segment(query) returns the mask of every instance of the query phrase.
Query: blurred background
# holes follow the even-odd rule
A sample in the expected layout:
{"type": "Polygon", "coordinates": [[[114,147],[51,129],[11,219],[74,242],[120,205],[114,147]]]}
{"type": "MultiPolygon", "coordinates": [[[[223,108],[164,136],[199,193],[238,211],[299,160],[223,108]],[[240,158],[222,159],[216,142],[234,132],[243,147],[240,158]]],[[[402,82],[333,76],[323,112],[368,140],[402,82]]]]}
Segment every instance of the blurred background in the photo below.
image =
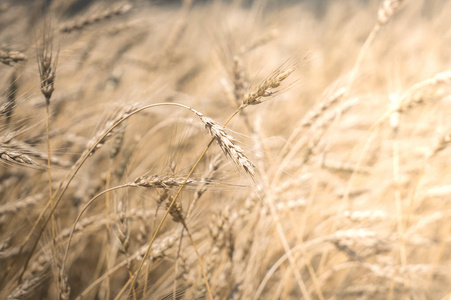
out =
{"type": "Polygon", "coordinates": [[[451,98],[451,1],[435,0],[403,1],[399,0],[209,1],[100,1],[96,0],[0,1],[0,270],[7,270],[0,278],[0,299],[314,299],[450,299],[451,261],[451,169],[449,157],[451,98]],[[176,191],[212,138],[216,138],[179,196],[176,191]],[[49,220],[50,193],[59,201],[52,220],[45,225],[40,215],[49,220]],[[135,110],[158,102],[174,105],[150,108],[135,114],[135,110]],[[213,123],[228,140],[225,144],[210,129],[213,123]],[[66,256],[66,249],[76,217],[80,217],[66,256]],[[254,175],[242,166],[244,160],[254,167],[254,175]],[[167,209],[171,214],[157,231],[167,209]],[[134,287],[127,296],[132,279],[137,278],[134,287]],[[226,127],[220,127],[238,110],[226,127]],[[215,120],[208,124],[200,114],[215,120]],[[46,101],[49,86],[54,90],[46,101]],[[250,98],[259,99],[246,107],[250,98]],[[168,209],[175,196],[175,208],[168,209]],[[180,103],[198,112],[179,107],[180,103]]]}

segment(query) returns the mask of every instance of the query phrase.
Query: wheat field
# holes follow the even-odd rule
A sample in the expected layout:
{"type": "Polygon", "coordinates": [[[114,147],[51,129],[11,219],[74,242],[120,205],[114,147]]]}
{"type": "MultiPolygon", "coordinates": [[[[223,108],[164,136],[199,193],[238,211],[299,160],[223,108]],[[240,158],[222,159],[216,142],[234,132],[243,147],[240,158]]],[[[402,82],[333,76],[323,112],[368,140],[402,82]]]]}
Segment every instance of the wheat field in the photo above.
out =
{"type": "Polygon", "coordinates": [[[250,1],[198,1],[0,0],[0,299],[413,299],[451,299],[451,148],[451,18],[451,0],[250,1]]]}

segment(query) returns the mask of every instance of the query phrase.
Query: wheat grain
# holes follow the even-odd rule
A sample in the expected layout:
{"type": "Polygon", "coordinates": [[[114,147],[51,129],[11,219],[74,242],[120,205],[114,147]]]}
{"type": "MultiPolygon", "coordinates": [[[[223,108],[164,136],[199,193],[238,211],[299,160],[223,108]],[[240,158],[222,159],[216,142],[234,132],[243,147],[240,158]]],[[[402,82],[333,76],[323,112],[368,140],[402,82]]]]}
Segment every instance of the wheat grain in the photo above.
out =
{"type": "MultiPolygon", "coordinates": [[[[18,151],[38,160],[47,161],[48,159],[48,154],[39,150],[32,146],[27,143],[23,142],[13,139],[7,139],[2,144],[5,149],[9,149],[13,150],[18,151]]],[[[65,160],[57,156],[51,156],[50,161],[52,165],[59,166],[65,168],[71,166],[71,162],[65,160]]]]}
{"type": "Polygon", "coordinates": [[[378,25],[382,26],[386,24],[396,12],[398,10],[405,0],[383,0],[379,8],[377,15],[377,19],[378,25]]]}
{"type": "Polygon", "coordinates": [[[40,166],[39,164],[32,159],[27,155],[18,151],[17,151],[4,147],[4,145],[0,145],[0,159],[6,163],[18,164],[19,165],[40,166]]]}
{"type": "Polygon", "coordinates": [[[253,91],[249,92],[244,96],[243,103],[243,107],[250,105],[256,105],[262,103],[267,98],[274,95],[277,91],[274,90],[280,86],[280,85],[290,74],[294,72],[295,67],[284,69],[279,69],[274,72],[266,79],[255,89],[253,91]]]}
{"type": "Polygon", "coordinates": [[[166,208],[168,209],[173,221],[177,223],[181,223],[185,226],[185,220],[181,203],[177,201],[176,203],[171,206],[172,201],[173,199],[171,195],[168,195],[165,199],[166,208]]]}
{"type": "Polygon", "coordinates": [[[22,61],[26,61],[27,57],[21,52],[16,50],[12,50],[3,48],[0,48],[0,62],[6,65],[11,65],[12,63],[16,63],[22,61]]]}
{"type": "MultiPolygon", "coordinates": [[[[141,176],[135,179],[130,185],[138,187],[158,188],[165,189],[169,189],[179,187],[182,185],[185,179],[184,177],[174,177],[169,175],[165,176],[157,175],[150,176],[141,176]]],[[[186,181],[188,185],[195,183],[196,181],[192,179],[186,181]]]]}
{"type": "Polygon", "coordinates": [[[73,21],[64,24],[60,27],[60,31],[64,33],[70,33],[74,31],[79,31],[89,26],[111,18],[115,16],[121,15],[127,13],[132,9],[132,5],[128,3],[123,3],[111,8],[105,10],[101,12],[73,21]]]}
{"type": "Polygon", "coordinates": [[[207,131],[215,140],[217,142],[221,149],[227,157],[231,158],[234,163],[240,168],[244,169],[251,177],[255,177],[256,173],[254,164],[248,159],[241,147],[237,146],[235,140],[231,136],[227,134],[225,128],[221,125],[217,123],[210,118],[205,116],[199,112],[193,110],[204,124],[207,131]]]}

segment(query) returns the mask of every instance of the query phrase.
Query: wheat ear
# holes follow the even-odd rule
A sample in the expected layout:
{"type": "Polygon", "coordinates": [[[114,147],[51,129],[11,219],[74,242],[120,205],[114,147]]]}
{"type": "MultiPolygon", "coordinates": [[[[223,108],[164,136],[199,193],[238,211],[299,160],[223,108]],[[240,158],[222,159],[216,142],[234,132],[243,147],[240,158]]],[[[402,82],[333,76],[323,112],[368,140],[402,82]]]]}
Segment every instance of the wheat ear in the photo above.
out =
{"type": "MultiPolygon", "coordinates": [[[[228,123],[243,109],[249,105],[257,104],[262,102],[261,98],[274,94],[272,89],[279,86],[281,81],[285,79],[294,71],[294,67],[288,69],[287,76],[281,75],[286,72],[277,70],[265,82],[272,83],[267,85],[263,83],[257,90],[258,91],[252,94],[255,95],[247,100],[243,100],[243,104],[233,113],[231,115],[224,124],[223,126],[227,126],[228,123]],[[270,89],[267,93],[265,89],[260,88],[266,86],[270,89]],[[278,77],[279,81],[278,83],[276,82],[278,77]],[[272,76],[277,73],[279,75],[272,76]],[[275,80],[270,78],[276,78],[275,80]]],[[[213,137],[208,144],[191,169],[184,182],[178,190],[160,222],[155,231],[152,237],[147,250],[142,259],[137,271],[136,271],[132,281],[131,282],[131,286],[133,286],[143,266],[144,262],[148,255],[155,239],[167,217],[171,208],[175,203],[182,190],[193,173],[201,161],[212,144],[218,138],[213,137]]],[[[121,291],[120,291],[115,300],[119,298],[125,290],[128,284],[127,283],[121,291]]],[[[233,153],[235,156],[231,158],[236,160],[238,158],[235,153],[233,153]]],[[[210,298],[212,298],[211,292],[209,294],[210,298]]],[[[239,158],[238,161],[239,164],[239,158]]]]}

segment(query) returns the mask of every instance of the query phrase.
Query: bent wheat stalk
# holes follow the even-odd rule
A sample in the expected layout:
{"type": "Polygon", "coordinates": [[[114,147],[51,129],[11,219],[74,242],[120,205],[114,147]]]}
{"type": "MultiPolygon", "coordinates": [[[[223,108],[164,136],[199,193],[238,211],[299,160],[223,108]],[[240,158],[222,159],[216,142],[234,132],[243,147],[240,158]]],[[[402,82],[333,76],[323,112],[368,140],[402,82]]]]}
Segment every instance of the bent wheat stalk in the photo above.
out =
{"type": "MultiPolygon", "coordinates": [[[[68,241],[67,243],[62,265],[63,271],[67,260],[68,254],[72,239],[81,218],[88,208],[100,197],[113,191],[125,188],[137,188],[142,187],[158,189],[168,189],[178,187],[182,185],[184,178],[173,177],[165,176],[159,176],[156,175],[152,176],[141,176],[137,178],[133,181],[120,185],[109,188],[99,193],[89,200],[82,209],[78,215],[72,226],[72,229],[69,235],[68,241]]],[[[203,183],[203,180],[189,180],[186,184],[199,183],[203,183]]]]}
{"type": "MultiPolygon", "coordinates": [[[[184,187],[214,141],[216,140],[226,156],[230,157],[237,165],[242,167],[251,177],[255,183],[256,181],[253,165],[236,145],[224,133],[223,128],[238,114],[245,108],[250,105],[256,105],[262,103],[264,99],[275,94],[274,89],[280,86],[281,82],[287,78],[295,69],[296,65],[286,69],[280,68],[275,71],[253,91],[249,93],[244,97],[242,105],[229,117],[222,127],[210,119],[205,117],[199,113],[192,109],[204,123],[207,130],[212,138],[191,169],[185,180],[176,193],[172,201],[168,207],[162,219],[156,229],[152,237],[147,250],[143,257],[139,266],[132,280],[126,284],[115,298],[116,300],[122,295],[129,284],[133,287],[148,255],[155,239],[181,192],[184,187]]],[[[306,290],[304,285],[299,282],[299,276],[296,276],[305,298],[310,299],[304,291],[306,290]]],[[[286,242],[283,243],[286,247],[287,243],[282,230],[278,230],[279,235],[281,235],[281,239],[286,242]]],[[[206,285],[210,299],[213,299],[207,280],[206,285]]],[[[132,293],[132,288],[129,289],[128,297],[132,293]]],[[[281,225],[277,217],[276,224],[281,225]]],[[[279,225],[277,229],[282,229],[279,225]]],[[[295,267],[295,272],[299,273],[295,267]]],[[[289,251],[285,246],[286,251],[289,251]]]]}
{"type": "MultiPolygon", "coordinates": [[[[52,198],[47,202],[38,218],[27,236],[21,246],[20,254],[22,253],[25,245],[31,237],[45,213],[50,208],[50,214],[45,220],[43,225],[39,232],[37,237],[25,261],[22,272],[20,272],[15,284],[13,284],[12,288],[21,283],[25,272],[32,256],[43,233],[46,227],[63,196],[73,179],[80,169],[81,167],[91,154],[97,150],[99,146],[103,144],[110,137],[113,130],[127,119],[136,114],[145,110],[157,107],[168,106],[182,107],[183,108],[192,111],[192,109],[185,105],[177,103],[154,103],[137,108],[134,106],[125,112],[116,119],[110,123],[108,127],[95,137],[95,140],[89,143],[90,148],[86,150],[74,165],[66,174],[60,183],[52,198]],[[54,204],[51,205],[52,200],[54,204]]],[[[11,270],[11,266],[7,271],[11,270]]]]}
{"type": "MultiPolygon", "coordinates": [[[[176,193],[168,207],[163,217],[152,236],[151,240],[143,257],[138,267],[138,269],[135,273],[132,280],[127,282],[122,289],[114,299],[117,300],[125,291],[129,284],[132,288],[133,287],[142,268],[150,252],[150,250],[155,240],[157,235],[161,229],[166,219],[170,213],[171,208],[173,207],[181,192],[184,187],[206,153],[215,140],[214,136],[197,160],[184,181],[176,193]]],[[[239,109],[233,113],[225,123],[224,126],[228,124],[233,117],[239,113],[240,109],[239,109]]],[[[207,280],[206,285],[210,299],[214,299],[207,280]]],[[[132,291],[131,287],[130,289],[129,296],[132,291]]]]}

